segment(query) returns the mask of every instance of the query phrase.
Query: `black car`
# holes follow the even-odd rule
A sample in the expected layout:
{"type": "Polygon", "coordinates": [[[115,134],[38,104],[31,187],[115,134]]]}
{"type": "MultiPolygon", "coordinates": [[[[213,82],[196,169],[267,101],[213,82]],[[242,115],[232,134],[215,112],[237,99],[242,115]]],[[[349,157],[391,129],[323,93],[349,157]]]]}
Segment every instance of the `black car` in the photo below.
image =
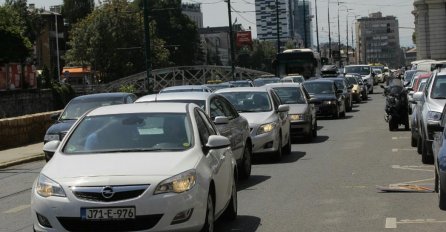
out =
{"type": "Polygon", "coordinates": [[[304,82],[303,84],[305,88],[310,95],[310,103],[314,103],[316,110],[316,114],[319,116],[331,116],[334,118],[345,117],[346,108],[344,99],[343,90],[338,88],[333,80],[328,80],[324,78],[319,78],[321,79],[317,79],[304,82]]]}
{"type": "Polygon", "coordinates": [[[353,100],[352,91],[353,85],[349,84],[344,77],[337,77],[335,78],[326,78],[324,79],[332,80],[334,81],[338,89],[342,90],[343,92],[344,99],[346,108],[347,113],[348,112],[352,111],[353,105],[353,100]]]}
{"type": "MultiPolygon", "coordinates": [[[[54,124],[49,127],[44,137],[44,143],[54,140],[61,140],[75,122],[79,118],[86,112],[94,108],[102,106],[120,104],[125,104],[132,103],[136,100],[137,96],[131,93],[100,93],[98,94],[93,94],[80,96],[73,99],[68,103],[62,113],[58,113],[51,116],[52,120],[56,120],[54,124]]],[[[47,161],[51,158],[53,154],[47,153],[45,157],[47,161]]]]}

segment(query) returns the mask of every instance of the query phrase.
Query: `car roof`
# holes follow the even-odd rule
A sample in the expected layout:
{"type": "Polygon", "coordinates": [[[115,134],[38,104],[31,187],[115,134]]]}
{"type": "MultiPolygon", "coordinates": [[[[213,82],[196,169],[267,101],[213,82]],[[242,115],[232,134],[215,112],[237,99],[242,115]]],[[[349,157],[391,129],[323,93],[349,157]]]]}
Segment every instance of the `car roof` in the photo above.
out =
{"type": "Polygon", "coordinates": [[[142,113],[186,113],[186,107],[191,103],[184,103],[162,102],[152,102],[148,103],[129,104],[117,105],[113,105],[100,107],[95,109],[91,111],[86,115],[90,116],[94,116],[115,114],[119,114],[142,113]]]}
{"type": "Polygon", "coordinates": [[[328,83],[332,83],[335,81],[328,78],[318,78],[320,79],[309,80],[305,82],[304,83],[304,84],[310,82],[315,82],[328,83]]]}
{"type": "Polygon", "coordinates": [[[359,67],[363,66],[372,67],[370,65],[362,64],[363,65],[359,64],[357,65],[345,65],[344,68],[347,67],[359,67]]]}
{"type": "Polygon", "coordinates": [[[260,86],[262,87],[238,87],[226,89],[221,89],[216,91],[215,93],[220,93],[237,92],[267,92],[267,88],[264,86],[260,86]]]}
{"type": "Polygon", "coordinates": [[[167,87],[161,90],[162,91],[167,90],[184,89],[203,89],[208,88],[204,85],[182,85],[178,86],[173,86],[167,87]]]}
{"type": "Polygon", "coordinates": [[[183,92],[173,92],[169,93],[164,93],[147,95],[137,99],[136,103],[147,102],[152,102],[166,100],[186,99],[189,100],[205,100],[212,96],[216,95],[218,94],[207,92],[189,92],[186,94],[183,92]]]}
{"type": "Polygon", "coordinates": [[[281,83],[274,83],[266,84],[265,87],[299,87],[302,85],[299,83],[283,82],[279,82],[281,83]]]}
{"type": "Polygon", "coordinates": [[[114,92],[112,93],[103,93],[91,94],[79,96],[73,99],[73,100],[77,100],[94,99],[101,99],[118,98],[122,98],[130,95],[134,95],[131,93],[118,92],[114,92]]]}

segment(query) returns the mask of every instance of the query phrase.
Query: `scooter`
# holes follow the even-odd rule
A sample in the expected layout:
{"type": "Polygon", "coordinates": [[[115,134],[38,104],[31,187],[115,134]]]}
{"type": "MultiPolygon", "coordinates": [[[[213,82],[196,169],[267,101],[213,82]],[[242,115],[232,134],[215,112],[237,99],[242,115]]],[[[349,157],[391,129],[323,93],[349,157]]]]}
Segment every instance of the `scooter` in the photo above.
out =
{"type": "Polygon", "coordinates": [[[409,124],[408,103],[407,94],[402,81],[398,79],[395,79],[390,82],[388,86],[380,85],[380,87],[384,89],[384,95],[386,96],[386,100],[385,113],[386,111],[385,120],[389,126],[389,130],[393,131],[398,129],[399,125],[405,125],[405,130],[409,130],[409,124]]]}

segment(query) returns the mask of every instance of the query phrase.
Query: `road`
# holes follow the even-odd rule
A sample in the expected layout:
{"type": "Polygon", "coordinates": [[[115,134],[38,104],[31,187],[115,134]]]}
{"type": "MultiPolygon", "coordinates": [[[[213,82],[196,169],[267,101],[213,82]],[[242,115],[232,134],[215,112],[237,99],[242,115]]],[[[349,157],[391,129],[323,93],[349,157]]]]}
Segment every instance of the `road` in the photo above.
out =
{"type": "MultiPolygon", "coordinates": [[[[263,231],[267,232],[320,231],[405,231],[443,231],[446,224],[446,214],[438,209],[436,193],[383,193],[377,190],[375,186],[386,186],[399,183],[409,183],[433,185],[433,166],[421,164],[421,160],[415,149],[410,146],[409,131],[390,132],[383,118],[384,112],[384,99],[379,88],[375,87],[376,94],[371,95],[369,101],[355,106],[344,120],[319,119],[318,139],[312,143],[294,143],[292,149],[292,154],[287,156],[279,163],[274,163],[264,157],[257,158],[253,167],[252,176],[249,180],[239,183],[239,218],[233,222],[218,221],[216,227],[216,231],[263,231]]],[[[0,171],[0,231],[31,231],[30,209],[30,188],[44,162],[33,162],[0,171]]]]}

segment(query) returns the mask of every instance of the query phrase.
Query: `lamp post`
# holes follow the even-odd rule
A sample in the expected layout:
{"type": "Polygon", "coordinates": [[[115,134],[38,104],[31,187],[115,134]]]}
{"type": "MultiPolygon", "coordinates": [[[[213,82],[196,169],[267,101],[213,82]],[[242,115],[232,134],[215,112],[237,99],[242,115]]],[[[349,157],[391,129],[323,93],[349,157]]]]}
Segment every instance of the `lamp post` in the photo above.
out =
{"type": "Polygon", "coordinates": [[[235,54],[234,45],[233,26],[232,22],[231,9],[230,0],[225,0],[227,1],[228,9],[229,30],[229,35],[231,54],[230,52],[231,58],[231,76],[233,81],[235,81],[235,54]]]}
{"type": "Polygon", "coordinates": [[[328,0],[327,8],[328,18],[327,16],[328,20],[328,29],[329,45],[329,57],[331,61],[332,55],[331,38],[331,33],[330,12],[329,14],[330,10],[330,0],[328,0]]]}
{"type": "Polygon", "coordinates": [[[281,53],[280,52],[280,37],[279,20],[279,7],[278,0],[275,0],[276,10],[276,26],[277,42],[277,54],[281,53]]]}
{"type": "Polygon", "coordinates": [[[320,51],[319,36],[318,21],[317,1],[318,0],[313,0],[315,1],[315,10],[316,24],[316,28],[317,44],[317,50],[320,55],[320,51]]]}
{"type": "Polygon", "coordinates": [[[57,71],[58,79],[59,83],[61,81],[60,72],[61,72],[60,67],[60,61],[59,44],[59,40],[58,25],[58,21],[57,17],[59,14],[54,12],[53,13],[55,17],[55,26],[56,48],[57,63],[57,67],[58,73],[57,71]]]}
{"type": "Polygon", "coordinates": [[[152,68],[151,64],[151,60],[150,53],[151,55],[150,48],[150,43],[149,18],[148,20],[149,15],[148,4],[148,0],[143,0],[143,5],[144,17],[143,22],[144,20],[144,38],[145,56],[146,70],[147,86],[147,90],[150,91],[150,81],[152,68]]]}
{"type": "Polygon", "coordinates": [[[306,19],[307,15],[306,17],[306,6],[305,1],[307,0],[302,0],[303,4],[303,21],[304,37],[304,46],[305,48],[309,47],[307,45],[307,27],[306,23],[307,25],[306,19]]]}

